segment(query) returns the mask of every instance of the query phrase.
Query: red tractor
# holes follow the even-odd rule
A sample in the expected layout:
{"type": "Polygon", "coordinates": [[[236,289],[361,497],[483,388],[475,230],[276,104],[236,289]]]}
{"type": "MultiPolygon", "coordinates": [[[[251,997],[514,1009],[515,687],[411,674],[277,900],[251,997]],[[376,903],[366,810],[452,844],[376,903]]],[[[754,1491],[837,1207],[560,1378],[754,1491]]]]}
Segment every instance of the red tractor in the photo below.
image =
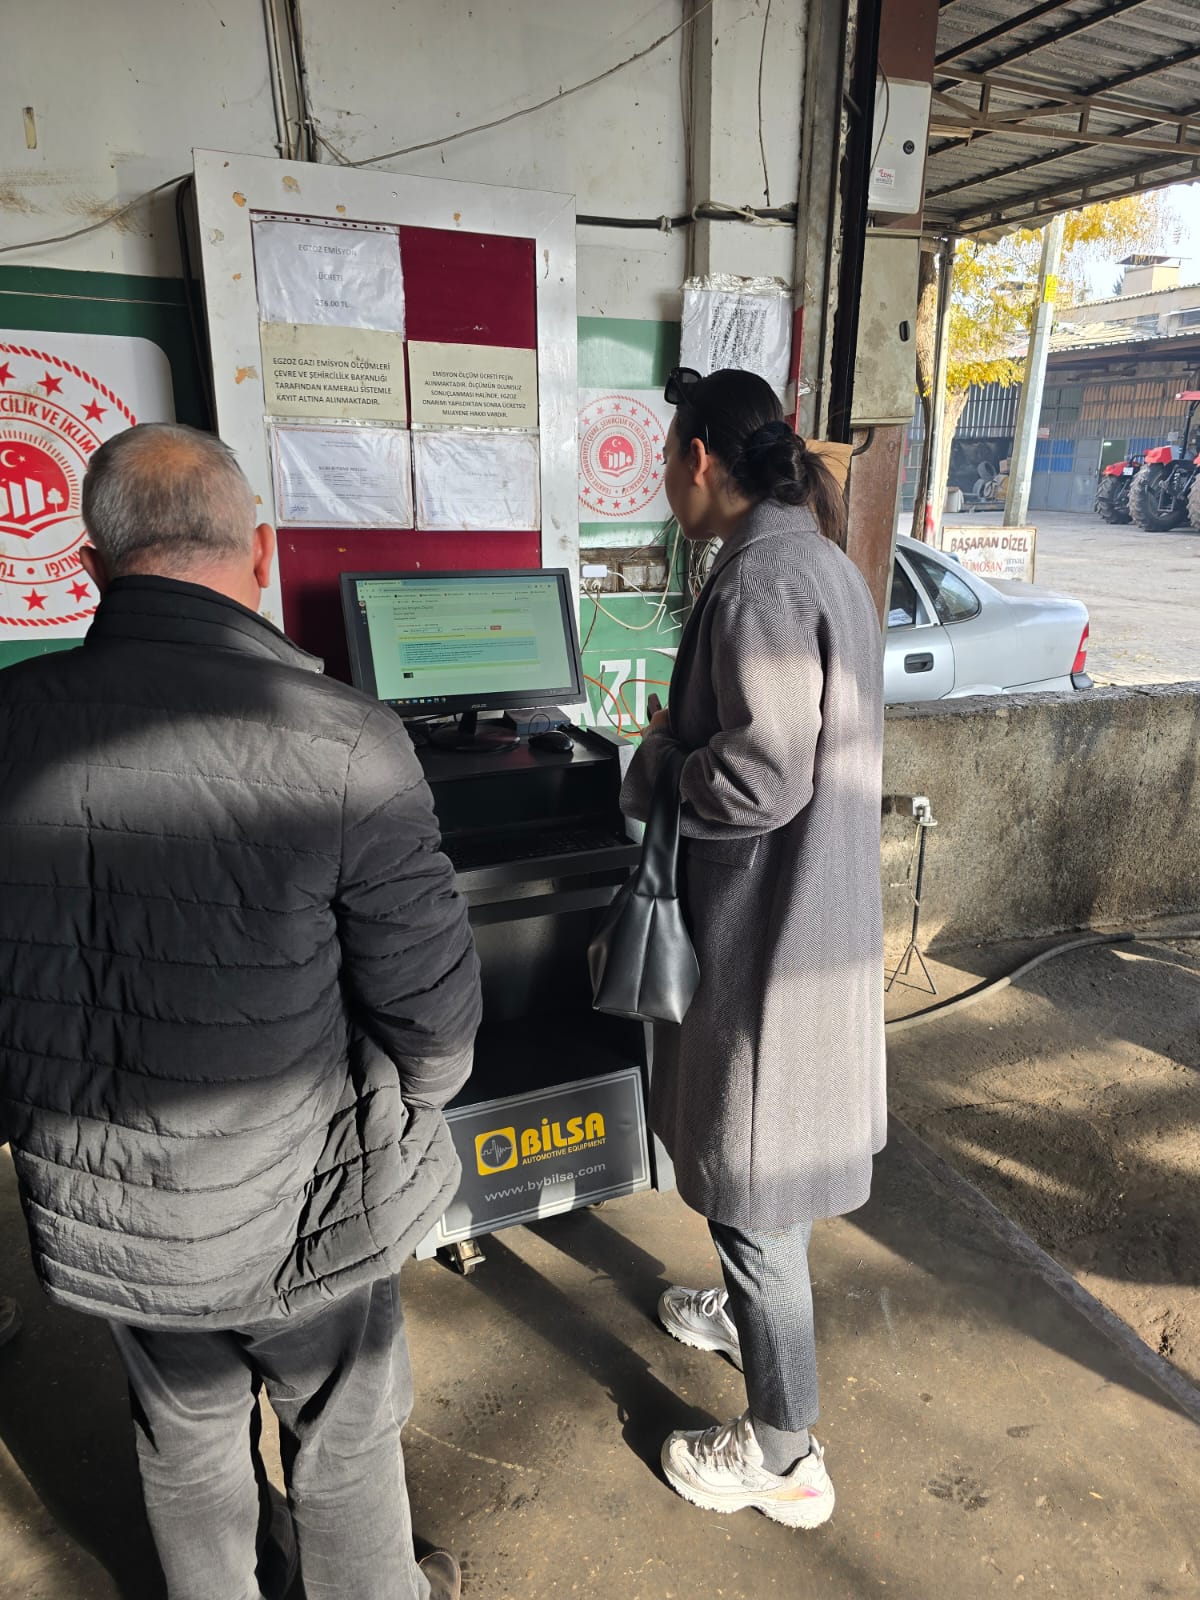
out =
{"type": "Polygon", "coordinates": [[[1127,524],[1131,521],[1129,508],[1130,494],[1133,480],[1144,464],[1145,457],[1134,453],[1127,460],[1112,463],[1101,470],[1093,509],[1102,521],[1112,524],[1127,524]]]}
{"type": "Polygon", "coordinates": [[[1190,522],[1200,527],[1200,496],[1193,495],[1200,470],[1196,457],[1197,440],[1192,437],[1194,416],[1200,401],[1200,390],[1184,390],[1176,398],[1189,403],[1180,443],[1172,442],[1181,436],[1171,435],[1171,442],[1145,452],[1143,468],[1132,478],[1129,494],[1129,511],[1134,523],[1146,531],[1167,531],[1190,522]]]}

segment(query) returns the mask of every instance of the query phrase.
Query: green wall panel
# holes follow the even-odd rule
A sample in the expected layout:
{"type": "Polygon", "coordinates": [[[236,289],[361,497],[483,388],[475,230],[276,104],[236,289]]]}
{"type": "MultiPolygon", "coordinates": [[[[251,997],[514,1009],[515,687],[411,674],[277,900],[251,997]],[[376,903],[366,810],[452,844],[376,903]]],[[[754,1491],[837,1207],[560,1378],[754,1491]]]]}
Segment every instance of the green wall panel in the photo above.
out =
{"type": "MultiPolygon", "coordinates": [[[[646,694],[656,692],[665,704],[668,695],[663,682],[668,681],[686,610],[685,587],[677,564],[663,613],[658,616],[659,595],[644,599],[633,593],[603,594],[600,611],[585,595],[580,602],[584,671],[592,681],[587,684],[591,720],[636,738],[644,722],[646,694]],[[653,679],[651,686],[636,680],[653,679]]],[[[580,388],[660,389],[678,360],[680,328],[673,322],[591,317],[578,319],[578,367],[580,388]]],[[[586,562],[588,549],[634,549],[671,542],[673,525],[660,522],[580,522],[581,558],[586,562]]]]}
{"type": "Polygon", "coordinates": [[[189,317],[181,280],[22,267],[0,267],[0,327],[22,330],[141,337],[160,345],[171,366],[177,420],[201,427],[208,426],[204,390],[194,350],[189,317]]]}
{"type": "Polygon", "coordinates": [[[675,322],[593,317],[578,318],[578,382],[582,388],[603,387],[611,384],[638,388],[663,387],[670,371],[679,362],[680,326],[675,322]]]}

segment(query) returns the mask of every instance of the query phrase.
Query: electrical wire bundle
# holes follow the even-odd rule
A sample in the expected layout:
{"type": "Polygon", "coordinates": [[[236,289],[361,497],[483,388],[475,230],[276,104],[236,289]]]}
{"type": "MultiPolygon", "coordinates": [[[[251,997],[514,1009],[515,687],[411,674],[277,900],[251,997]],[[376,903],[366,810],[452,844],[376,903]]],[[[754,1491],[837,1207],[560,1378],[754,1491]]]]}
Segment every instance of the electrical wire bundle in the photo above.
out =
{"type": "MultiPolygon", "coordinates": [[[[654,610],[647,621],[631,623],[603,603],[599,580],[586,580],[581,587],[581,597],[593,604],[594,612],[581,647],[581,655],[586,651],[601,614],[628,632],[643,633],[653,628],[661,634],[664,621],[669,618],[672,623],[681,619],[681,611],[668,612],[668,603],[679,557],[682,534],[676,522],[669,553],[663,591],[657,595],[648,594],[617,570],[615,576],[654,610]]],[[[641,685],[668,688],[667,680],[628,678],[617,691],[585,672],[585,680],[605,696],[616,719],[615,730],[619,737],[631,740],[640,738],[646,731],[625,699],[625,688],[641,685]]]]}

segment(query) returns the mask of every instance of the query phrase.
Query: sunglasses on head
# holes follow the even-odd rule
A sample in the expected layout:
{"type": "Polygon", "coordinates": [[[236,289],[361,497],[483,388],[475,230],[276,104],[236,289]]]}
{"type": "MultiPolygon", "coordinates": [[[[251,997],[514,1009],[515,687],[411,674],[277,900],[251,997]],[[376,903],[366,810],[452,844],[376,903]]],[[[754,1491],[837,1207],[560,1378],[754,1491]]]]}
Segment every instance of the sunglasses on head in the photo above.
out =
{"type": "MultiPolygon", "coordinates": [[[[686,403],[695,407],[694,391],[703,380],[703,375],[694,368],[676,366],[669,375],[664,392],[666,403],[677,406],[686,403]]],[[[698,419],[701,423],[705,448],[711,450],[707,421],[698,413],[698,419]]]]}
{"type": "Polygon", "coordinates": [[[664,396],[667,403],[677,406],[688,401],[691,393],[703,380],[701,373],[692,368],[677,366],[671,371],[665,387],[664,396]]]}

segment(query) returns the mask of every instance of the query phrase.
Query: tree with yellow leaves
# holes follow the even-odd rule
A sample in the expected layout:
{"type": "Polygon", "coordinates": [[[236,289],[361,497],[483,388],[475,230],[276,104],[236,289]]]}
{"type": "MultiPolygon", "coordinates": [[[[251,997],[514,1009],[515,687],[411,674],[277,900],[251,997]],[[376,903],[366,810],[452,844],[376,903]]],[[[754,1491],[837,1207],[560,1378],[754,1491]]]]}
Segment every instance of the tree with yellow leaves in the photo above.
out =
{"type": "MultiPolygon", "coordinates": [[[[958,240],[953,258],[943,459],[933,481],[943,485],[950,445],[972,388],[993,384],[1006,388],[1020,383],[1024,375],[1024,355],[1035,306],[1041,243],[1041,232],[1021,228],[990,243],[958,240]]],[[[1089,206],[1067,214],[1057,300],[1059,312],[1081,300],[1089,269],[1133,253],[1153,251],[1166,241],[1169,226],[1157,194],[1144,194],[1089,206]]],[[[925,445],[914,505],[912,536],[924,537],[925,484],[928,480],[938,288],[934,253],[922,252],[916,337],[917,383],[925,418],[925,445]]]]}

